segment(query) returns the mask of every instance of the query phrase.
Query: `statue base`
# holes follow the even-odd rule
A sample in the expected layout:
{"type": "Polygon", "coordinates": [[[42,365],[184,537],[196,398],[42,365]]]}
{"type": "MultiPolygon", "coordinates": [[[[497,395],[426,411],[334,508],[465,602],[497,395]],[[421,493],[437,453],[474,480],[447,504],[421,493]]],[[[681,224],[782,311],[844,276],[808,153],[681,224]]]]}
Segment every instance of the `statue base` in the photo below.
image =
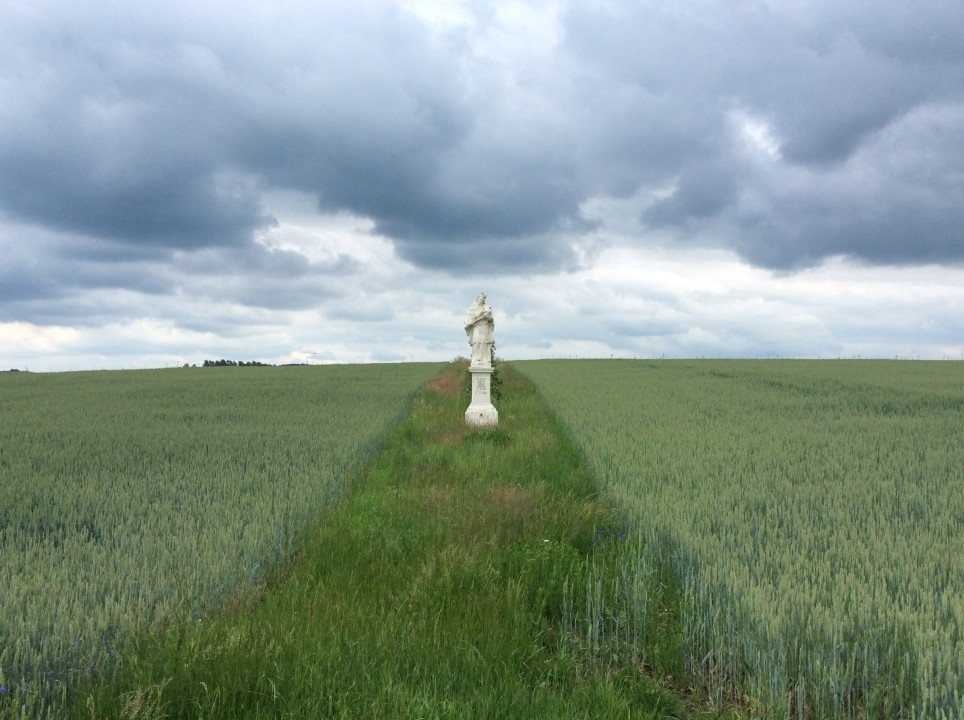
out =
{"type": "Polygon", "coordinates": [[[467,424],[475,426],[493,426],[498,424],[498,412],[491,402],[491,377],[493,370],[492,365],[486,366],[470,366],[469,371],[472,376],[471,384],[472,388],[472,402],[465,412],[465,420],[467,424]]]}

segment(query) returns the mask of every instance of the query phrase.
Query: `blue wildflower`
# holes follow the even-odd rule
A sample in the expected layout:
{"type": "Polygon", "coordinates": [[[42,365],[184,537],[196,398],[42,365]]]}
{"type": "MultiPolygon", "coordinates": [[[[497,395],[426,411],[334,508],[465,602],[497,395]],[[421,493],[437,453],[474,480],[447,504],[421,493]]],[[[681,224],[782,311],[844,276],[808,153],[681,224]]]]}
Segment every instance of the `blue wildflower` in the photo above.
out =
{"type": "Polygon", "coordinates": [[[0,694],[5,694],[7,691],[7,687],[4,685],[0,685],[0,694]]]}

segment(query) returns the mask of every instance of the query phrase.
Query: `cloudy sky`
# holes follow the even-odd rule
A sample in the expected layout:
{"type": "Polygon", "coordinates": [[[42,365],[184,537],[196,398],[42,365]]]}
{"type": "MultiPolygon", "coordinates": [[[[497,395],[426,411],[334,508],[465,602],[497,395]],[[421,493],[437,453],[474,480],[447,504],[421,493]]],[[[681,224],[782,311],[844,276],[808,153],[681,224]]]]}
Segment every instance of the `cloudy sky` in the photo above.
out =
{"type": "Polygon", "coordinates": [[[218,358],[283,362],[446,360],[468,352],[461,317],[480,290],[495,310],[498,352],[505,357],[907,357],[964,359],[964,4],[957,0],[533,0],[263,1],[0,0],[0,366],[45,370],[172,366],[218,358]]]}

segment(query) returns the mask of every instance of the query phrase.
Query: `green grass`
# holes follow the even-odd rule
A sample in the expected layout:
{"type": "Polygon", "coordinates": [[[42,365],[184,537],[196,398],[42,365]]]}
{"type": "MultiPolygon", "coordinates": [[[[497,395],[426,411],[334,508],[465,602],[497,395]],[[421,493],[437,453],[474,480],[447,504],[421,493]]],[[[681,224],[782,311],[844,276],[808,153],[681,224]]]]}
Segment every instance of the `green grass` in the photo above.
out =
{"type": "MultiPolygon", "coordinates": [[[[681,589],[681,645],[686,679],[723,703],[735,699],[783,718],[964,718],[964,363],[891,361],[520,361],[515,368],[531,378],[582,450],[601,489],[643,539],[617,590],[633,596],[627,607],[647,605],[665,584],[650,582],[653,570],[670,561],[681,589]]],[[[623,636],[628,634],[645,653],[667,646],[667,633],[649,638],[647,626],[633,631],[634,618],[615,612],[623,636]]]]}
{"type": "Polygon", "coordinates": [[[324,508],[345,497],[345,487],[405,413],[417,391],[443,364],[217,368],[37,374],[0,372],[0,689],[0,716],[15,703],[29,716],[43,716],[44,708],[86,677],[109,673],[125,655],[126,641],[219,607],[241,587],[258,587],[263,568],[283,562],[298,548],[324,508]]]}
{"type": "MultiPolygon", "coordinates": [[[[596,496],[594,484],[575,450],[526,380],[506,367],[499,428],[466,428],[462,416],[468,400],[461,390],[464,365],[454,364],[425,387],[345,501],[322,516],[295,559],[273,569],[253,591],[237,595],[224,608],[143,638],[110,682],[89,684],[73,693],[74,718],[662,718],[699,716],[697,700],[683,700],[661,686],[615,644],[592,645],[593,620],[587,598],[593,574],[619,562],[619,520],[596,496]]],[[[672,629],[672,607],[652,610],[653,621],[672,629]]]]}

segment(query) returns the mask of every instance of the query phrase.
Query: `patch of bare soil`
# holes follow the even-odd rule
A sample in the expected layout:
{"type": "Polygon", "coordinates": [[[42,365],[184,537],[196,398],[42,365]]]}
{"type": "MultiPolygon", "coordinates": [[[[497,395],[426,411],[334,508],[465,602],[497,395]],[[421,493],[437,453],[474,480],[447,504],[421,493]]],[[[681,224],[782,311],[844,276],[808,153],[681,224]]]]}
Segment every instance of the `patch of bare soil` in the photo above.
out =
{"type": "Polygon", "coordinates": [[[437,375],[430,380],[427,386],[430,389],[443,395],[456,395],[461,392],[464,379],[461,374],[446,372],[437,375]]]}

